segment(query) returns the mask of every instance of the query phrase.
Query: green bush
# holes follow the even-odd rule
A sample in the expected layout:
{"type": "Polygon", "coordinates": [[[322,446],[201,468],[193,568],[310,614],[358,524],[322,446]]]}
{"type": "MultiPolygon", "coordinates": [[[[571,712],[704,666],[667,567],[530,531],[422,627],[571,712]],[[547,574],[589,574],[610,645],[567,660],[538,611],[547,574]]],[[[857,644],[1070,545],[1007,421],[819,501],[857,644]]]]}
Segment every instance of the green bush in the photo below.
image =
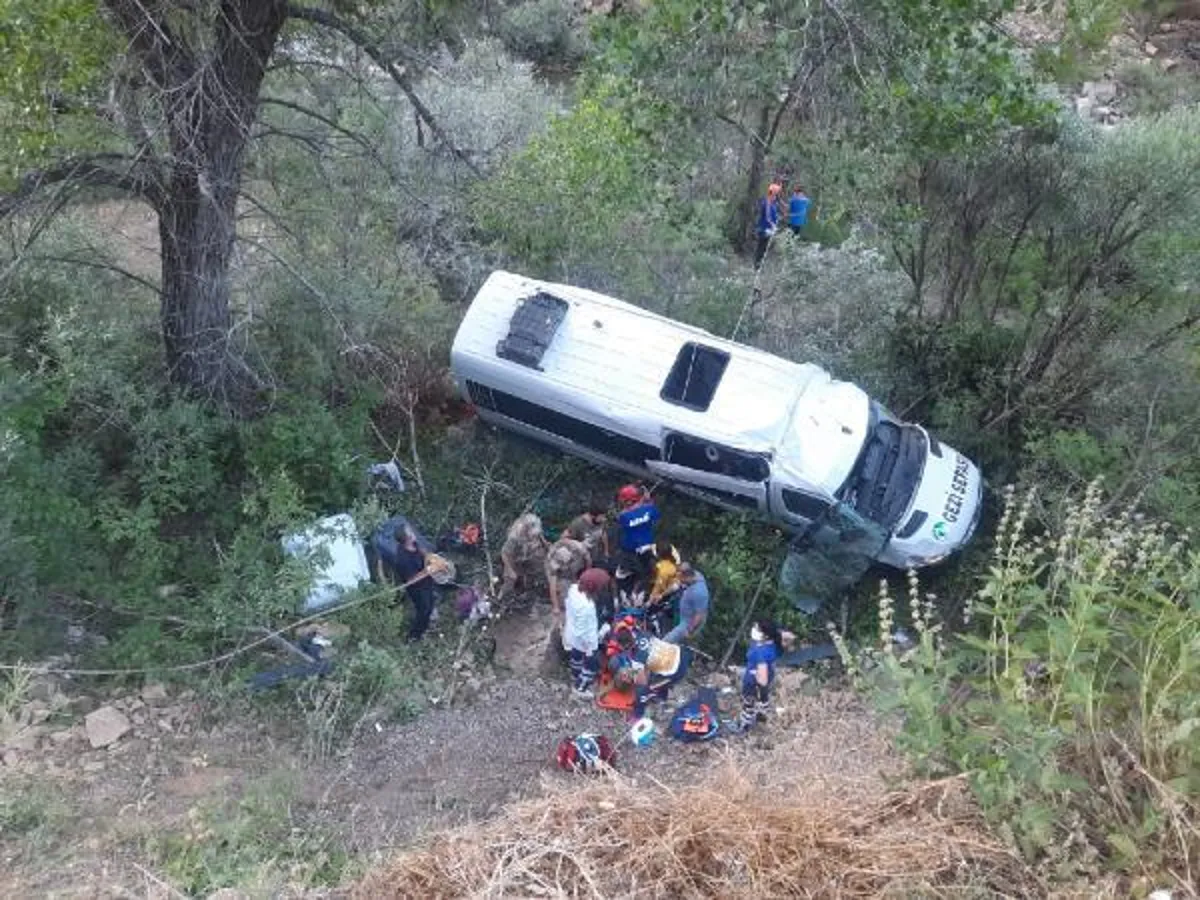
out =
{"type": "Polygon", "coordinates": [[[146,839],[146,849],[176,888],[190,896],[206,896],[223,888],[247,887],[273,897],[303,888],[336,885],[345,874],[350,861],[346,851],[312,805],[300,798],[299,783],[291,772],[280,772],[252,784],[240,800],[220,805],[210,803],[190,809],[186,832],[158,834],[146,839]]]}
{"type": "Polygon", "coordinates": [[[881,646],[847,660],[858,680],[883,707],[902,718],[901,745],[920,772],[930,775],[966,774],[988,818],[1026,855],[1065,877],[1087,873],[1101,866],[1129,873],[1175,873],[1182,879],[1200,848],[1200,652],[1200,555],[1169,535],[1166,528],[1129,510],[1104,512],[1097,483],[1080,499],[1068,500],[1062,525],[1044,532],[1031,528],[1032,491],[1018,503],[1011,493],[995,538],[993,557],[961,636],[946,638],[912,575],[908,609],[919,640],[902,654],[890,642],[894,613],[886,585],[880,602],[881,646]]]}
{"type": "Polygon", "coordinates": [[[588,50],[586,35],[581,31],[582,24],[575,4],[567,0],[530,0],[508,10],[501,19],[498,31],[506,49],[517,57],[542,65],[576,65],[586,57],[588,50]]]}

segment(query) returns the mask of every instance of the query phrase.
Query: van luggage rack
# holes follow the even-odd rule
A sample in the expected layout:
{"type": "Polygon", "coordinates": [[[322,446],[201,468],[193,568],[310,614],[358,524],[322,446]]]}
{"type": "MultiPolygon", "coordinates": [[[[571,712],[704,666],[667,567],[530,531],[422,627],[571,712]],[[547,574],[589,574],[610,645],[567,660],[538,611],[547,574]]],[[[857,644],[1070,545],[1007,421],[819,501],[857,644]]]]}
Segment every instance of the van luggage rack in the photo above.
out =
{"type": "Polygon", "coordinates": [[[541,371],[541,362],[569,308],[567,302],[544,291],[540,291],[521,302],[511,317],[508,335],[497,344],[496,353],[498,357],[541,371]]]}

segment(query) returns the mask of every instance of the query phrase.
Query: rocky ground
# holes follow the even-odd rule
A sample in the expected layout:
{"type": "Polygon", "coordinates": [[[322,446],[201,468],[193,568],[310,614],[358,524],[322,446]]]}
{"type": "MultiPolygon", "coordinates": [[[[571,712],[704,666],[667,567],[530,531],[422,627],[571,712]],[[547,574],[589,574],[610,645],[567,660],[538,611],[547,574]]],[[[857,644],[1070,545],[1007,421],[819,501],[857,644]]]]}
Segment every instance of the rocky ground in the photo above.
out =
{"type": "MultiPolygon", "coordinates": [[[[545,779],[572,778],[555,770],[551,758],[561,736],[600,731],[620,743],[627,728],[621,716],[572,698],[563,677],[547,678],[541,652],[547,625],[521,616],[499,625],[493,679],[480,679],[448,708],[435,708],[407,724],[366,721],[329,753],[314,759],[311,740],[273,720],[256,722],[253,707],[239,709],[155,682],[106,696],[80,692],[69,681],[35,678],[22,704],[5,719],[0,793],[0,897],[112,898],[193,896],[179,877],[210,843],[216,859],[242,852],[222,828],[220,816],[236,816],[265,792],[277,801],[269,815],[284,818],[282,832],[319,828],[322,853],[336,852],[364,863],[433,829],[488,817],[506,803],[539,792],[545,779]]],[[[745,754],[776,755],[794,773],[809,774],[815,784],[862,786],[900,769],[873,717],[853,698],[794,671],[782,679],[777,720],[754,736],[683,746],[662,735],[647,749],[622,743],[618,771],[633,780],[685,786],[701,771],[745,754]]],[[[218,897],[281,896],[295,883],[276,865],[266,880],[228,873],[241,890],[218,897]]],[[[710,673],[707,682],[727,687],[728,674],[710,673]]]]}

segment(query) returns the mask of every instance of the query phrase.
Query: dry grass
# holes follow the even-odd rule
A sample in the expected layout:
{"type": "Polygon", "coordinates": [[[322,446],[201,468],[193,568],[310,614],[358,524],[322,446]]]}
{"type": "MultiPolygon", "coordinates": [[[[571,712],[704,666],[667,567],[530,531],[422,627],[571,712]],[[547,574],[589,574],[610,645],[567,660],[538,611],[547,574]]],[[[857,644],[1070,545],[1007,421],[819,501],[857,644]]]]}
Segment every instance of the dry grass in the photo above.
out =
{"type": "Polygon", "coordinates": [[[436,836],[375,871],[353,890],[356,898],[444,898],[555,897],[702,898],[937,896],[1043,896],[1046,887],[1011,853],[986,834],[967,799],[962,782],[952,779],[865,798],[856,791],[838,797],[807,791],[803,782],[788,784],[777,776],[729,763],[687,790],[640,786],[620,777],[560,785],[542,798],[515,805],[493,822],[436,836]]]}

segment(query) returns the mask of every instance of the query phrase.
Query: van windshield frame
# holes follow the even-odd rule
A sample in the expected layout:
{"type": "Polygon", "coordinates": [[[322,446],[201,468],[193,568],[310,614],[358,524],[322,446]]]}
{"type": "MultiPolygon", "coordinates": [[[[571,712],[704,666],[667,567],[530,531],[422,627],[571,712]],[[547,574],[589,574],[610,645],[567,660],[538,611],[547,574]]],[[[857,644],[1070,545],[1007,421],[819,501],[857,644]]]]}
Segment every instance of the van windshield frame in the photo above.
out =
{"type": "Polygon", "coordinates": [[[871,417],[866,439],[854,466],[838,494],[839,498],[867,519],[891,531],[897,527],[910,506],[924,472],[928,449],[927,441],[918,427],[897,421],[872,402],[871,417]]]}

